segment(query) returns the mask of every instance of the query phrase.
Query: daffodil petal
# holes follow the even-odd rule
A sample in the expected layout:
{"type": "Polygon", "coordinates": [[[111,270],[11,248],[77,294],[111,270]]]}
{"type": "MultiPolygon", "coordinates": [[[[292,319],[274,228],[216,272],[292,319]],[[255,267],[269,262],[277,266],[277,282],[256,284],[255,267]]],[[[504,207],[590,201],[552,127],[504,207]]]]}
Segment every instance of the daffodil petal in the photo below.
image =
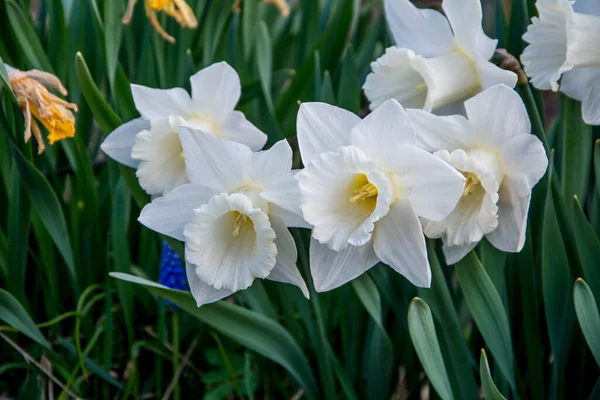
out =
{"type": "Polygon", "coordinates": [[[265,145],[267,141],[267,135],[247,120],[244,114],[239,111],[233,111],[225,119],[219,127],[219,131],[217,136],[230,141],[241,143],[249,147],[253,151],[261,150],[265,145]]]}
{"type": "Polygon", "coordinates": [[[450,152],[460,148],[467,148],[471,146],[474,140],[474,134],[466,118],[460,115],[446,116],[438,116],[421,110],[413,109],[407,109],[407,114],[415,129],[418,147],[429,152],[433,152],[444,149],[450,152]]]}
{"type": "Polygon", "coordinates": [[[377,223],[373,239],[375,253],[380,260],[387,264],[397,272],[407,278],[410,282],[419,287],[429,287],[431,283],[431,272],[428,260],[425,242],[420,221],[408,200],[403,199],[397,201],[391,206],[388,214],[377,223]]]}
{"type": "Polygon", "coordinates": [[[213,189],[197,184],[186,184],[176,188],[165,195],[157,198],[143,208],[138,219],[139,222],[150,229],[162,234],[169,236],[181,241],[184,241],[183,231],[186,224],[191,221],[194,215],[193,210],[208,202],[212,196],[218,193],[213,189]]]}
{"type": "Polygon", "coordinates": [[[545,151],[541,142],[538,138],[530,134],[515,136],[507,142],[500,150],[500,155],[504,169],[504,173],[511,178],[518,180],[517,194],[520,196],[526,196],[531,193],[532,189],[545,173],[548,165],[548,160],[545,151]]]}
{"type": "Polygon", "coordinates": [[[572,98],[581,101],[585,98],[590,87],[592,86],[593,82],[600,82],[600,67],[588,67],[584,68],[577,68],[565,73],[562,79],[560,88],[563,93],[572,98]]]}
{"type": "Polygon", "coordinates": [[[281,140],[276,143],[268,150],[252,153],[249,161],[249,168],[246,179],[254,185],[265,187],[272,184],[276,184],[281,181],[288,179],[292,165],[292,150],[287,140],[281,140]]]}
{"type": "Polygon", "coordinates": [[[600,82],[598,81],[593,82],[585,96],[582,103],[583,108],[582,111],[584,122],[591,125],[600,125],[600,82]]]}
{"type": "Polygon", "coordinates": [[[108,135],[101,145],[101,148],[103,152],[116,161],[129,167],[136,168],[141,161],[131,158],[131,152],[136,140],[136,135],[142,131],[150,129],[150,122],[142,118],[137,118],[121,125],[108,135]]]}
{"type": "Polygon", "coordinates": [[[456,206],[462,195],[464,189],[465,179],[461,173],[439,158],[419,148],[404,146],[397,156],[394,172],[398,174],[401,193],[408,198],[412,207],[418,216],[431,220],[438,221],[446,217],[456,206]]]}
{"type": "Polygon", "coordinates": [[[527,217],[530,203],[531,195],[529,194],[523,197],[518,196],[516,187],[510,179],[506,179],[500,188],[499,193],[500,197],[498,203],[498,227],[494,230],[486,235],[487,239],[498,249],[507,252],[519,252],[523,248],[526,236],[527,217]]]}
{"type": "Polygon", "coordinates": [[[176,116],[180,116],[185,118],[192,114],[192,104],[191,99],[187,91],[181,88],[161,89],[151,88],[139,85],[131,84],[131,91],[135,105],[141,116],[149,120],[160,118],[167,118],[172,115],[176,116]]]}
{"type": "Polygon", "coordinates": [[[305,221],[300,210],[298,205],[298,212],[292,212],[286,209],[271,203],[270,206],[270,217],[275,217],[280,219],[284,221],[285,225],[289,227],[304,228],[311,229],[312,225],[305,221]]]}
{"type": "Polygon", "coordinates": [[[202,281],[195,272],[196,266],[190,263],[186,262],[186,274],[191,293],[199,307],[203,305],[215,302],[229,296],[235,292],[227,289],[216,289],[202,281]]]}
{"type": "Polygon", "coordinates": [[[481,90],[484,90],[502,84],[510,88],[514,88],[517,84],[518,78],[517,74],[511,71],[499,67],[481,56],[477,56],[475,64],[480,81],[481,90]]]}
{"type": "MultiPolygon", "coordinates": [[[[288,171],[288,173],[286,177],[278,182],[267,186],[263,190],[260,194],[261,198],[284,211],[299,216],[303,215],[300,206],[300,197],[301,195],[297,180],[294,173],[288,171]]],[[[287,225],[290,226],[298,226],[296,225],[287,225]]]]}
{"type": "Polygon", "coordinates": [[[266,279],[278,282],[291,284],[297,286],[302,292],[305,297],[309,299],[309,292],[306,284],[296,265],[297,257],[297,249],[293,238],[287,227],[285,222],[276,217],[270,216],[271,224],[276,236],[275,243],[277,247],[277,256],[275,266],[266,279]]]}
{"type": "Polygon", "coordinates": [[[230,65],[225,62],[219,62],[211,65],[199,71],[190,78],[192,98],[193,105],[196,112],[208,117],[219,123],[223,122],[234,109],[239,100],[241,93],[241,85],[239,77],[237,73],[230,65]]]}
{"type": "Polygon", "coordinates": [[[237,189],[245,184],[245,174],[252,152],[248,147],[242,144],[220,139],[206,132],[194,129],[188,126],[182,126],[179,131],[179,135],[182,145],[187,175],[190,182],[200,184],[227,192],[237,189]]]}
{"type": "Polygon", "coordinates": [[[325,292],[339,287],[361,275],[375,265],[379,260],[374,253],[372,241],[360,247],[354,246],[350,246],[338,252],[330,249],[313,238],[310,244],[310,265],[312,278],[317,292],[325,292]]]}
{"type": "Polygon", "coordinates": [[[492,148],[498,148],[513,137],[518,135],[531,133],[531,123],[524,104],[519,95],[513,90],[507,86],[503,85],[497,85],[479,94],[465,102],[468,118],[475,132],[481,142],[492,148]]]}
{"type": "Polygon", "coordinates": [[[394,37],[397,47],[407,48],[412,50],[427,57],[440,55],[450,51],[456,47],[454,37],[448,19],[438,12],[430,9],[420,9],[415,6],[408,0],[385,0],[385,7],[386,15],[389,27],[394,37]]]}
{"type": "Polygon", "coordinates": [[[360,118],[354,114],[340,108],[323,103],[303,103],[298,111],[297,120],[297,130],[298,142],[304,164],[307,165],[321,153],[331,151],[335,152],[341,147],[346,146],[350,144],[350,133],[353,127],[360,123],[360,118]]]}
{"type": "Polygon", "coordinates": [[[484,33],[482,25],[482,10],[480,0],[444,0],[442,6],[449,21],[458,45],[472,55],[479,54],[488,60],[492,57],[496,49],[497,41],[490,38],[484,33]]]}
{"type": "Polygon", "coordinates": [[[591,15],[600,16],[600,3],[596,0],[577,0],[573,6],[576,12],[587,14],[591,15]]]}
{"type": "Polygon", "coordinates": [[[395,100],[391,99],[384,103],[356,125],[352,130],[350,136],[350,140],[353,145],[361,149],[370,158],[377,161],[378,167],[387,170],[397,157],[398,148],[403,145],[414,146],[416,142],[415,130],[402,106],[395,100]]]}
{"type": "Polygon", "coordinates": [[[467,255],[470,251],[474,249],[478,242],[474,242],[469,244],[456,246],[448,246],[445,242],[443,246],[443,250],[445,257],[446,262],[449,266],[455,264],[467,255]]]}

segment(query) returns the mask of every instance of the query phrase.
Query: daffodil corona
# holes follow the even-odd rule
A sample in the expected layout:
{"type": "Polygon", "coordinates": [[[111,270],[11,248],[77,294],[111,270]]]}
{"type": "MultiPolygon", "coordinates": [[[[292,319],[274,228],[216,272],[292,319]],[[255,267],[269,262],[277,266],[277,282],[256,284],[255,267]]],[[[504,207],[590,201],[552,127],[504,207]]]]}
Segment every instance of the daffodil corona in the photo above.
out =
{"type": "Polygon", "coordinates": [[[532,188],[545,173],[548,161],[541,142],[531,132],[531,127],[525,106],[516,92],[504,85],[498,85],[483,92],[465,102],[468,119],[462,116],[439,117],[420,110],[408,110],[408,114],[416,129],[418,146],[429,151],[459,171],[466,179],[460,200],[455,208],[446,218],[436,221],[422,219],[425,234],[432,238],[442,238],[446,259],[449,264],[456,263],[475,247],[484,236],[498,249],[508,252],[519,252],[524,245],[528,212],[532,188]]]}
{"type": "Polygon", "coordinates": [[[245,144],[255,151],[263,147],[267,139],[266,135],[247,120],[242,112],[234,110],[241,93],[240,80],[235,70],[224,61],[210,66],[198,72],[190,78],[192,93],[191,97],[184,89],[176,88],[164,90],[132,85],[132,93],[135,104],[142,117],[123,124],[109,135],[101,147],[103,151],[118,162],[137,169],[136,174],[143,189],[150,194],[156,196],[162,195],[180,185],[187,183],[184,155],[178,134],[178,130],[181,125],[188,125],[221,138],[245,144]]]}
{"type": "Polygon", "coordinates": [[[523,38],[530,45],[525,48],[521,58],[527,74],[531,79],[532,83],[537,89],[558,91],[559,87],[567,95],[583,103],[583,119],[587,124],[600,125],[600,2],[596,0],[579,0],[575,2],[568,0],[538,0],[536,4],[540,17],[534,17],[523,38]]]}
{"type": "MultiPolygon", "coordinates": [[[[156,12],[163,12],[174,19],[183,28],[195,29],[198,25],[197,19],[195,17],[193,11],[187,3],[183,0],[143,0],[146,14],[153,28],[166,40],[172,43],[175,43],[175,38],[168,34],[162,27],[157,18],[156,12]]],[[[130,24],[137,0],[129,0],[126,13],[123,19],[123,24],[130,24]]]]}
{"type": "Polygon", "coordinates": [[[180,134],[186,166],[190,183],[177,188],[146,206],[139,217],[140,222],[151,229],[185,242],[185,256],[188,281],[198,306],[216,301],[237,291],[248,288],[256,278],[294,284],[308,297],[307,287],[296,266],[297,252],[293,238],[288,230],[288,226],[307,227],[301,216],[299,207],[297,182],[291,170],[292,162],[292,151],[287,141],[280,141],[268,150],[255,153],[242,144],[226,141],[190,127],[180,127],[180,134]]]}
{"type": "Polygon", "coordinates": [[[301,106],[297,119],[298,140],[305,169],[298,174],[301,208],[305,220],[313,226],[310,254],[311,271],[317,292],[331,290],[359,276],[381,260],[417,286],[429,287],[431,278],[422,229],[419,216],[440,221],[452,211],[463,193],[465,179],[460,173],[438,158],[416,147],[415,131],[399,103],[390,99],[363,120],[348,111],[322,103],[306,103],[301,106]]]}
{"type": "Polygon", "coordinates": [[[59,79],[53,74],[37,70],[21,71],[5,64],[11,87],[23,111],[25,122],[25,142],[29,141],[33,133],[38,145],[38,154],[43,153],[45,146],[37,120],[48,130],[48,141],[51,145],[60,140],[73,137],[75,133],[75,118],[72,111],[77,111],[77,105],[66,101],[50,93],[47,88],[54,89],[66,97],[67,91],[59,79]]]}
{"type": "Polygon", "coordinates": [[[394,99],[407,108],[414,108],[443,113],[457,113],[462,111],[462,102],[485,89],[501,82],[513,88],[517,81],[517,75],[512,72],[504,70],[489,62],[496,49],[497,41],[486,36],[482,28],[482,13],[480,0],[444,0],[442,5],[447,17],[434,10],[417,8],[408,0],[386,0],[385,5],[387,20],[397,46],[388,48],[383,56],[371,64],[373,72],[369,74],[363,87],[370,104],[371,109],[375,109],[388,99],[394,99]]]}

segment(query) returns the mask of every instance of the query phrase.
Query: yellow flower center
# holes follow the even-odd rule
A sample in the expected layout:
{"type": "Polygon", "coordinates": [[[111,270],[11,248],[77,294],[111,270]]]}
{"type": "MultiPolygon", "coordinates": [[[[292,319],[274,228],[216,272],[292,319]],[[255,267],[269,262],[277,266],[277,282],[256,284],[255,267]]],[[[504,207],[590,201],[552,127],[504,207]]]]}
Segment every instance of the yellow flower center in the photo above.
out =
{"type": "Polygon", "coordinates": [[[462,196],[465,197],[469,195],[480,185],[480,181],[476,174],[471,172],[464,172],[462,173],[466,179],[465,185],[462,196]]]}
{"type": "Polygon", "coordinates": [[[149,0],[149,7],[155,10],[159,11],[163,10],[166,6],[173,3],[173,0],[149,0]]]}
{"type": "Polygon", "coordinates": [[[367,208],[371,211],[375,209],[377,202],[378,191],[377,187],[370,182],[365,174],[358,174],[351,185],[351,189],[349,201],[352,203],[356,203],[367,208]]]}
{"type": "Polygon", "coordinates": [[[249,228],[253,223],[251,219],[245,214],[240,213],[236,211],[234,213],[236,216],[234,224],[233,229],[232,235],[238,237],[242,229],[246,227],[249,228]]]}

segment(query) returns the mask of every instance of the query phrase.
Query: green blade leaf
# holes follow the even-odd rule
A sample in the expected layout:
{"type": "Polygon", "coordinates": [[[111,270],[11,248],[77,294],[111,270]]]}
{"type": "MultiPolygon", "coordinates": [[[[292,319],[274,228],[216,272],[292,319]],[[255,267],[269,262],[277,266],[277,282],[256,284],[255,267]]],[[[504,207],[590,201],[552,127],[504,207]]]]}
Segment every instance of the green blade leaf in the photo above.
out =
{"type": "Polygon", "coordinates": [[[294,338],[279,324],[267,317],[239,306],[222,301],[197,307],[190,293],[171,289],[151,281],[131,275],[120,273],[110,273],[111,277],[142,285],[152,293],[164,298],[217,331],[283,366],[298,382],[304,389],[308,397],[314,398],[316,393],[316,383],[307,360],[294,338]]]}
{"type": "Polygon", "coordinates": [[[39,216],[42,223],[48,232],[63,258],[71,275],[71,279],[75,292],[79,291],[79,287],[69,235],[64,215],[59,201],[51,186],[46,179],[23,155],[11,140],[10,145],[11,151],[21,178],[22,184],[31,202],[32,206],[39,216]]]}
{"type": "Polygon", "coordinates": [[[358,114],[360,110],[361,91],[359,73],[355,52],[351,45],[349,46],[343,59],[341,69],[341,74],[338,91],[339,106],[356,114],[358,114]]]}
{"type": "Polygon", "coordinates": [[[82,54],[78,52],[75,58],[75,63],[77,76],[81,90],[96,120],[105,134],[108,134],[121,124],[121,121],[117,114],[113,111],[107,103],[104,96],[99,90],[92,77],[82,54]]]}
{"type": "Polygon", "coordinates": [[[119,0],[104,0],[104,22],[106,59],[108,78],[112,89],[114,88],[116,71],[118,59],[118,55],[121,42],[121,31],[122,25],[121,18],[121,14],[123,2],[119,0]]]}
{"type": "Polygon", "coordinates": [[[44,50],[34,29],[26,15],[18,4],[13,0],[6,1],[6,12],[15,37],[20,48],[23,54],[32,68],[40,69],[47,72],[53,72],[50,62],[44,50]]]}
{"type": "Polygon", "coordinates": [[[0,289],[0,319],[10,325],[48,349],[50,349],[50,345],[35,324],[23,307],[10,293],[3,289],[0,289]]]}
{"type": "Polygon", "coordinates": [[[595,298],[586,282],[580,278],[575,282],[574,289],[574,300],[577,317],[582,331],[587,343],[591,350],[598,365],[600,366],[600,316],[595,298]]]}
{"type": "Polygon", "coordinates": [[[417,297],[413,299],[409,307],[408,320],[410,335],[418,356],[431,383],[442,399],[454,399],[453,395],[436,333],[430,308],[424,301],[417,297]]]}
{"type": "Polygon", "coordinates": [[[480,331],[495,358],[500,369],[512,387],[516,389],[514,369],[514,359],[508,317],[500,297],[494,285],[477,257],[475,252],[471,251],[468,255],[455,265],[455,270],[458,281],[463,291],[467,304],[480,331]]]}
{"type": "Polygon", "coordinates": [[[500,392],[497,388],[491,376],[486,354],[484,349],[481,350],[480,365],[480,377],[482,384],[483,395],[485,400],[507,400],[500,392]]]}
{"type": "Polygon", "coordinates": [[[598,268],[598,256],[600,253],[600,241],[593,228],[587,219],[576,195],[574,198],[574,221],[577,228],[576,231],[577,236],[576,241],[577,246],[580,256],[585,280],[588,282],[595,296],[600,296],[600,268],[598,268]]]}

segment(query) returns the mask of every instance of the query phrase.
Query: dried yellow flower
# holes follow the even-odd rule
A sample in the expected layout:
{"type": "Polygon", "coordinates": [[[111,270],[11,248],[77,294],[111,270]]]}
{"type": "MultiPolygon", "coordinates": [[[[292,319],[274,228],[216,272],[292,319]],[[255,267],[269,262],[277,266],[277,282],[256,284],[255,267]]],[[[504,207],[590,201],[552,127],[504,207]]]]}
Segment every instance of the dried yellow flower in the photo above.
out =
{"type": "MultiPolygon", "coordinates": [[[[154,28],[163,38],[171,43],[175,43],[175,39],[164,30],[157,18],[156,12],[162,12],[175,19],[178,24],[183,28],[195,29],[198,25],[197,19],[195,17],[193,11],[187,3],[183,0],[144,0],[144,5],[147,17],[154,28]]],[[[125,24],[130,24],[137,0],[129,0],[125,16],[122,21],[125,24]]]]}
{"type": "Polygon", "coordinates": [[[57,141],[75,136],[75,117],[71,110],[77,111],[77,105],[66,101],[50,93],[47,88],[55,89],[63,95],[67,95],[67,91],[55,75],[37,70],[21,71],[5,64],[12,89],[23,111],[25,122],[25,141],[28,142],[33,132],[38,145],[38,154],[43,153],[45,147],[39,126],[36,121],[40,122],[48,131],[48,140],[51,145],[57,141]]]}

